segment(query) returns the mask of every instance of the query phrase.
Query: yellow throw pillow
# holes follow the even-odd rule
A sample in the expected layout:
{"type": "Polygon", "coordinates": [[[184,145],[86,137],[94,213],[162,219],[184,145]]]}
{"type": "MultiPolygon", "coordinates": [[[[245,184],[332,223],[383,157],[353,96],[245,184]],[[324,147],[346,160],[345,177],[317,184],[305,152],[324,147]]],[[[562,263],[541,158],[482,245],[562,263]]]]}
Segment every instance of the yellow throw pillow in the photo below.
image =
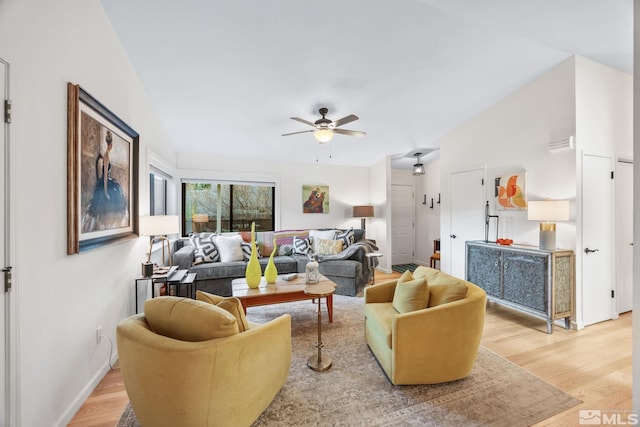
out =
{"type": "Polygon", "coordinates": [[[313,238],[313,249],[315,254],[326,255],[334,255],[342,252],[343,248],[343,240],[333,240],[313,238]]]}
{"type": "Polygon", "coordinates": [[[437,276],[440,272],[439,270],[433,269],[429,267],[423,266],[418,266],[413,273],[415,279],[421,278],[425,278],[429,284],[429,285],[433,284],[433,278],[437,276]]]}
{"type": "Polygon", "coordinates": [[[233,315],[236,319],[238,326],[239,332],[247,331],[250,328],[241,303],[239,299],[234,297],[223,297],[213,294],[201,291],[196,291],[196,299],[216,306],[224,309],[233,315]]]}
{"type": "Polygon", "coordinates": [[[410,270],[406,270],[401,276],[398,280],[397,283],[402,283],[414,280],[415,279],[411,271],[410,270]]]}
{"type": "Polygon", "coordinates": [[[468,288],[464,282],[458,281],[453,281],[446,284],[430,284],[429,289],[429,295],[428,307],[432,307],[462,299],[466,297],[468,288]]]}
{"type": "Polygon", "coordinates": [[[399,313],[406,313],[422,309],[427,308],[429,300],[429,289],[427,283],[424,279],[417,279],[404,282],[398,281],[395,290],[392,305],[395,310],[399,313]]]}
{"type": "Polygon", "coordinates": [[[144,312],[146,320],[151,330],[157,334],[183,341],[198,342],[235,335],[239,332],[237,321],[233,315],[220,307],[191,299],[169,296],[163,296],[147,300],[144,305],[144,312]]]}

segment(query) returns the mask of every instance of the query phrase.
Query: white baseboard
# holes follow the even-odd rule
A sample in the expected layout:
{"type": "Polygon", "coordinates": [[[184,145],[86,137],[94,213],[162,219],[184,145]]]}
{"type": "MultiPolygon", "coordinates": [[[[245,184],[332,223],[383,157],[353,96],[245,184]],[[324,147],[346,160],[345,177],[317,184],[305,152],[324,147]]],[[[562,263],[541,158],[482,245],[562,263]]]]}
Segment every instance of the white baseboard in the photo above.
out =
{"type": "MultiPolygon", "coordinates": [[[[53,425],[57,427],[66,427],[81,407],[110,369],[109,363],[105,363],[96,373],[62,414],[58,420],[53,425]]],[[[110,361],[110,365],[113,366],[118,360],[117,350],[114,350],[110,361]]]]}

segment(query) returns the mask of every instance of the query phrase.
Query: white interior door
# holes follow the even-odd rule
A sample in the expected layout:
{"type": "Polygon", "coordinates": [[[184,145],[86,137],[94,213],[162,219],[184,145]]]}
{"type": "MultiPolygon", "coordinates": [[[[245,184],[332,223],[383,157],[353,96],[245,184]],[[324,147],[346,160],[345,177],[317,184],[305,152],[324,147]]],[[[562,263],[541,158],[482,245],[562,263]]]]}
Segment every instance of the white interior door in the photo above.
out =
{"type": "Polygon", "coordinates": [[[633,188],[633,163],[625,161],[618,161],[615,180],[616,184],[616,215],[617,237],[616,266],[616,307],[618,313],[623,313],[632,310],[633,290],[633,201],[634,197],[633,188]]]}
{"type": "Polygon", "coordinates": [[[465,241],[470,240],[479,240],[484,239],[484,209],[485,201],[483,180],[485,175],[483,169],[472,170],[454,173],[450,174],[450,213],[451,217],[450,240],[450,255],[451,275],[461,278],[466,278],[466,258],[465,241]]]}
{"type": "MultiPolygon", "coordinates": [[[[10,265],[10,261],[8,257],[9,251],[8,226],[7,222],[8,202],[7,182],[8,170],[7,146],[8,142],[8,125],[4,119],[4,101],[8,99],[8,66],[0,57],[0,123],[2,123],[0,135],[0,240],[0,262],[3,263],[0,267],[2,269],[10,265]]],[[[7,377],[7,362],[6,358],[7,338],[6,303],[7,299],[4,290],[5,285],[4,274],[0,272],[0,323],[0,384],[4,385],[0,389],[0,401],[2,404],[0,407],[0,425],[4,426],[8,424],[8,416],[7,412],[9,407],[6,391],[7,377]]]]}
{"type": "Polygon", "coordinates": [[[399,185],[393,184],[391,187],[391,214],[392,222],[391,226],[392,240],[392,265],[414,263],[414,246],[415,242],[414,225],[414,217],[413,186],[407,185],[399,185]]]}
{"type": "Polygon", "coordinates": [[[612,298],[611,293],[614,288],[613,283],[613,238],[614,234],[613,209],[613,181],[611,177],[613,166],[611,158],[584,154],[582,160],[582,252],[577,255],[582,257],[582,315],[585,326],[612,318],[612,298]]]}

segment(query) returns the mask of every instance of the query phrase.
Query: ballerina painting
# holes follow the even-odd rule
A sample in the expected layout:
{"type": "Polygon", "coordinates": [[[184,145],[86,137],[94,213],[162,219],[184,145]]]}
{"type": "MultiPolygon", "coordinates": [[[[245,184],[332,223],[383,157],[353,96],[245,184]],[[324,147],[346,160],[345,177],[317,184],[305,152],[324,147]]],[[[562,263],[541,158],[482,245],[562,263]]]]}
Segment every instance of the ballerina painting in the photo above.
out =
{"type": "Polygon", "coordinates": [[[125,123],[99,102],[77,85],[68,83],[68,196],[67,205],[68,219],[67,254],[73,254],[96,248],[112,242],[139,237],[137,220],[138,160],[139,135],[125,123]]]}
{"type": "MultiPolygon", "coordinates": [[[[127,148],[122,146],[124,153],[113,153],[114,137],[111,131],[102,127],[99,134],[104,134],[103,142],[99,145],[105,149],[98,153],[95,163],[95,183],[92,196],[87,205],[86,211],[82,218],[82,231],[87,232],[125,227],[129,224],[128,204],[121,185],[115,177],[113,160],[118,159],[117,154],[127,154],[127,148]]],[[[124,174],[118,174],[120,180],[128,181],[128,173],[124,174]]],[[[125,164],[123,169],[128,169],[125,164]]]]}

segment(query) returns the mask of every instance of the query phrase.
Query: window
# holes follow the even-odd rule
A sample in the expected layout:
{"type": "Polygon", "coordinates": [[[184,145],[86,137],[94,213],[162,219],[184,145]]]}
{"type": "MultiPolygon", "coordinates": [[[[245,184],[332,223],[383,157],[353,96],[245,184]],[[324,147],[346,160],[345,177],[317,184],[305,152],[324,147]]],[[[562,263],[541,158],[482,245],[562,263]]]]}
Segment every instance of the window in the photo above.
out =
{"type": "Polygon", "coordinates": [[[166,174],[154,167],[150,167],[151,170],[150,175],[150,215],[167,215],[167,184],[170,177],[166,174]]]}
{"type": "Polygon", "coordinates": [[[274,212],[275,186],[270,183],[231,183],[208,181],[182,182],[182,208],[183,234],[188,235],[193,232],[200,232],[209,231],[214,232],[247,231],[251,230],[251,223],[255,222],[257,231],[273,231],[275,227],[274,212]]]}

